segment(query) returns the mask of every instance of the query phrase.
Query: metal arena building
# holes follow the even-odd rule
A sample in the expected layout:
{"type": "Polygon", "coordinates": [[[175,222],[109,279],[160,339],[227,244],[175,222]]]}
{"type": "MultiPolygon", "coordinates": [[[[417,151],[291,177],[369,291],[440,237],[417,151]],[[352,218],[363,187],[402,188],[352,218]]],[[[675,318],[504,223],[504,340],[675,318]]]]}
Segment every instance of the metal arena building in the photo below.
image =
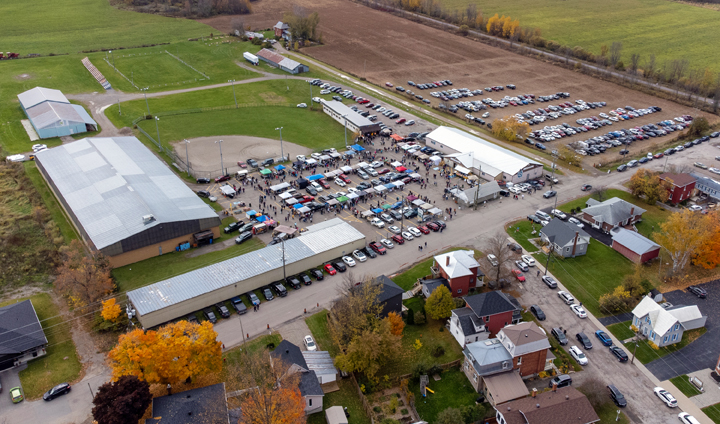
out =
{"type": "MultiPolygon", "coordinates": [[[[129,299],[136,311],[138,320],[144,328],[150,328],[197,311],[203,308],[246,293],[283,279],[284,276],[291,276],[315,267],[365,246],[365,236],[349,224],[338,218],[333,219],[308,227],[308,231],[299,236],[284,242],[284,256],[282,243],[270,246],[162,281],[127,293],[129,299]]],[[[326,281],[318,284],[332,284],[326,281]]]]}
{"type": "Polygon", "coordinates": [[[107,257],[114,268],[163,254],[174,252],[177,248],[211,241],[219,236],[220,219],[214,210],[204,202],[135,137],[117,137],[113,138],[86,138],[36,153],[36,161],[38,168],[86,244],[94,251],[98,251],[107,257]]]}
{"type": "Polygon", "coordinates": [[[372,133],[376,133],[380,131],[380,125],[371,121],[350,108],[341,102],[333,100],[329,101],[323,99],[321,102],[324,112],[338,122],[343,125],[347,124],[347,128],[352,131],[363,135],[372,133]]]}
{"type": "Polygon", "coordinates": [[[43,139],[83,133],[84,132],[97,130],[97,124],[82,106],[71,104],[65,96],[58,90],[36,87],[18,95],[20,103],[32,126],[35,130],[39,138],[43,139]]]}

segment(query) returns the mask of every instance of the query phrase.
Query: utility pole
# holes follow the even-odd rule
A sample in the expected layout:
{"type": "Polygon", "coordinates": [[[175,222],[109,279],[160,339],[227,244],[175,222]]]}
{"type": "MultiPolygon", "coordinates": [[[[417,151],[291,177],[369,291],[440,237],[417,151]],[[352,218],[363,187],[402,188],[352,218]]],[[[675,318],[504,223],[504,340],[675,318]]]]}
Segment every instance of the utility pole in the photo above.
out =
{"type": "Polygon", "coordinates": [[[155,116],[156,128],[158,140],[158,146],[160,151],[162,151],[160,138],[159,131],[159,124],[158,126],[159,117],[155,116]]]}
{"type": "Polygon", "coordinates": [[[669,155],[666,155],[666,160],[663,167],[663,173],[665,173],[666,166],[669,158],[669,155]]]}
{"type": "Polygon", "coordinates": [[[219,145],[220,154],[221,164],[221,175],[225,175],[225,172],[223,162],[222,147],[221,147],[223,140],[219,140],[214,142],[219,145]]]}
{"type": "Polygon", "coordinates": [[[235,80],[234,79],[232,80],[228,80],[228,82],[231,82],[232,86],[233,94],[235,102],[236,108],[238,108],[238,105],[235,92],[234,89],[234,84],[235,80]]]}
{"type": "Polygon", "coordinates": [[[184,139],[183,142],[185,144],[186,148],[186,158],[187,176],[191,175],[189,173],[189,163],[188,148],[188,144],[191,142],[186,139],[184,139]]]}
{"type": "Polygon", "coordinates": [[[634,341],[635,344],[633,352],[633,355],[631,361],[631,365],[634,361],[634,359],[636,355],[636,351],[638,346],[637,334],[634,341]]]}
{"type": "Polygon", "coordinates": [[[116,73],[117,71],[117,70],[115,66],[114,59],[114,54],[112,50],[110,52],[112,57],[113,67],[115,71],[116,73]]]}
{"type": "Polygon", "coordinates": [[[286,278],[286,269],[285,264],[286,266],[285,258],[285,254],[284,239],[285,238],[281,239],[282,249],[282,253],[283,269],[283,273],[284,281],[286,278]]]}
{"type": "Polygon", "coordinates": [[[143,91],[144,96],[146,103],[147,110],[147,114],[150,115],[149,103],[148,102],[146,95],[146,91],[147,91],[149,87],[146,87],[140,90],[143,91]]]}
{"type": "Polygon", "coordinates": [[[121,108],[120,101],[118,98],[118,105],[119,111],[119,115],[121,115],[121,108]]]}
{"type": "Polygon", "coordinates": [[[280,132],[280,138],[281,152],[281,156],[283,162],[285,160],[284,155],[282,137],[282,131],[283,127],[279,127],[275,129],[280,132]]]}
{"type": "Polygon", "coordinates": [[[131,83],[134,87],[134,70],[131,70],[131,83]]]}

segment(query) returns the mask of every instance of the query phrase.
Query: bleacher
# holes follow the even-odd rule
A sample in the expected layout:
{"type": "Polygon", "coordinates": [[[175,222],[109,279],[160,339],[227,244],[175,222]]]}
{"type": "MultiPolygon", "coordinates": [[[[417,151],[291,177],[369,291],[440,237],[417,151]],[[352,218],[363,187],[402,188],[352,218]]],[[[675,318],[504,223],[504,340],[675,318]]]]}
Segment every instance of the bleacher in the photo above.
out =
{"type": "Polygon", "coordinates": [[[86,68],[101,85],[107,90],[112,88],[110,84],[96,67],[91,63],[87,57],[81,60],[83,64],[86,68]]]}

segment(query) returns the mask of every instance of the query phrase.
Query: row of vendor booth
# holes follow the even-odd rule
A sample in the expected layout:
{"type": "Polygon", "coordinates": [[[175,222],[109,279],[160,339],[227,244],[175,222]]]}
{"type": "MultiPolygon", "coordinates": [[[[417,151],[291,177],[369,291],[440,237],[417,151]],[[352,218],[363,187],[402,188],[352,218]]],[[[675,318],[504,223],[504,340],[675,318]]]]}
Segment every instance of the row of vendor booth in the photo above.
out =
{"type": "Polygon", "coordinates": [[[260,234],[275,228],[279,225],[277,222],[266,215],[260,213],[255,210],[248,210],[244,212],[249,222],[253,222],[257,223],[252,227],[252,233],[255,235],[260,234]]]}
{"type": "Polygon", "coordinates": [[[406,201],[400,201],[390,204],[390,203],[361,212],[361,217],[369,221],[373,218],[389,210],[395,210],[400,209],[406,206],[416,210],[419,222],[424,222],[433,219],[443,214],[442,210],[427,202],[412,195],[406,197],[406,201]]]}

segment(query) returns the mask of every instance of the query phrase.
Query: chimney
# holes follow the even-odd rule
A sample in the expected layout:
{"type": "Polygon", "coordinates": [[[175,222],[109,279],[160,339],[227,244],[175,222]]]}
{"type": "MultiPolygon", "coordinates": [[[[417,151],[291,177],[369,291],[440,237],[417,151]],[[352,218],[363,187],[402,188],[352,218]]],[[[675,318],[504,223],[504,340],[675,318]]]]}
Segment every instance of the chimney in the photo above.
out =
{"type": "Polygon", "coordinates": [[[450,256],[448,256],[450,255],[446,256],[446,266],[449,266],[450,260],[450,256]]]}
{"type": "Polygon", "coordinates": [[[634,216],[634,207],[632,207],[630,213],[632,219],[632,216],[634,216]]]}
{"type": "Polygon", "coordinates": [[[574,258],[575,254],[576,248],[577,247],[577,243],[579,236],[579,231],[576,231],[575,234],[574,242],[573,243],[572,255],[574,258]]]}
{"type": "Polygon", "coordinates": [[[569,400],[569,395],[566,395],[566,400],[569,400]]]}
{"type": "Polygon", "coordinates": [[[558,391],[557,390],[557,386],[558,387],[557,383],[553,383],[552,390],[554,392],[558,391]]]}
{"type": "Polygon", "coordinates": [[[289,354],[289,349],[287,349],[286,352],[286,354],[289,354]]]}
{"type": "Polygon", "coordinates": [[[536,408],[540,409],[538,408],[540,408],[540,404],[538,402],[536,405],[536,408]]]}
{"type": "Polygon", "coordinates": [[[538,392],[536,388],[533,388],[532,393],[532,397],[535,398],[537,394],[537,392],[538,392]]]}

